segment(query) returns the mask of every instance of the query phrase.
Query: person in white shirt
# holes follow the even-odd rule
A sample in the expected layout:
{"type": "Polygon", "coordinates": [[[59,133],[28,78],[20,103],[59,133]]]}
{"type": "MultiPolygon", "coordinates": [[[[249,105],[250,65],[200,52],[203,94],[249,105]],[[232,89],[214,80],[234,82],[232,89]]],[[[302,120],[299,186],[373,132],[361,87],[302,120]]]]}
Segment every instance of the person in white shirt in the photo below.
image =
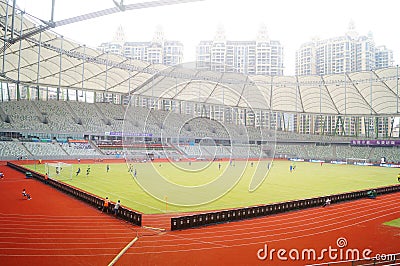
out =
{"type": "Polygon", "coordinates": [[[327,198],[323,206],[323,207],[327,207],[326,206],[330,205],[331,201],[329,198],[327,198]]]}
{"type": "Polygon", "coordinates": [[[120,207],[120,200],[118,200],[116,204],[114,206],[114,215],[117,216],[119,207],[120,207]]]}

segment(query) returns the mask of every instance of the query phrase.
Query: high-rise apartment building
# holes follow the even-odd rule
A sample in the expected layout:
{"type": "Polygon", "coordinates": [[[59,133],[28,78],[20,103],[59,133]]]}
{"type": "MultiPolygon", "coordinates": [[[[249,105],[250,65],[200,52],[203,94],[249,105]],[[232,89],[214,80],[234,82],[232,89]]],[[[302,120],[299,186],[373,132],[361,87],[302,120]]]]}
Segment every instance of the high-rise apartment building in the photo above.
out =
{"type": "Polygon", "coordinates": [[[223,72],[233,72],[247,74],[274,75],[283,75],[283,48],[279,41],[270,40],[265,26],[262,26],[255,41],[232,41],[226,40],[225,33],[222,27],[218,28],[215,38],[211,41],[200,41],[196,50],[196,68],[202,70],[209,70],[223,72]]]}
{"type": "Polygon", "coordinates": [[[393,58],[393,51],[386,48],[386,46],[382,45],[383,46],[378,46],[376,47],[375,56],[375,68],[382,68],[390,66],[393,66],[394,59],[393,58]]]}
{"type": "Polygon", "coordinates": [[[315,39],[310,42],[304,43],[296,53],[296,75],[321,75],[369,70],[393,66],[393,52],[384,46],[376,46],[371,32],[366,36],[361,36],[357,33],[353,22],[350,22],[348,30],[344,36],[337,37],[324,40],[315,39]]]}
{"type": "Polygon", "coordinates": [[[155,33],[152,41],[144,42],[125,42],[125,36],[122,28],[120,25],[115,35],[112,42],[102,43],[97,49],[104,52],[108,52],[121,55],[130,58],[138,60],[142,60],[153,64],[176,65],[183,63],[183,44],[178,41],[173,41],[165,40],[164,34],[161,28],[158,28],[155,33]]]}

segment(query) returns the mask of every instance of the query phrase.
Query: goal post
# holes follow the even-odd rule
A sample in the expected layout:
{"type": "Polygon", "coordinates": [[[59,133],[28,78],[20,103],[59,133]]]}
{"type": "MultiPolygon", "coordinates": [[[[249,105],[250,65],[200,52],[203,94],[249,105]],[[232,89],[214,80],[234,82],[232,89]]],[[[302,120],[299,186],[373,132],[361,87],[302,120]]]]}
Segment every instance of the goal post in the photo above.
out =
{"type": "Polygon", "coordinates": [[[73,172],[73,165],[71,164],[66,163],[62,162],[55,162],[51,163],[46,163],[45,166],[46,173],[47,173],[49,178],[50,178],[58,180],[72,180],[73,172]]]}
{"type": "Polygon", "coordinates": [[[346,162],[347,164],[356,165],[365,165],[368,161],[368,159],[362,158],[346,158],[346,162]]]}

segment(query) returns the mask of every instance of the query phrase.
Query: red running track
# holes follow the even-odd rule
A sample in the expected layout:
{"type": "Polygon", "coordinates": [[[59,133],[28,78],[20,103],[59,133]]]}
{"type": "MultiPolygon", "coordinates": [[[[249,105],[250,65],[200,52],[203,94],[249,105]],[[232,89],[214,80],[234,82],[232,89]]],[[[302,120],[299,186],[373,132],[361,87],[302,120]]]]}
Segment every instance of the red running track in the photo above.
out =
{"type": "Polygon", "coordinates": [[[133,259],[143,265],[272,265],[282,265],[286,264],[297,265],[335,261],[354,258],[352,253],[347,253],[354,249],[359,250],[360,258],[365,249],[371,249],[370,257],[380,254],[392,254],[400,252],[400,229],[382,225],[385,221],[389,221],[400,217],[400,193],[380,196],[376,200],[366,199],[323,207],[316,208],[273,216],[176,232],[171,232],[161,235],[141,238],[123,257],[120,265],[126,265],[133,259]],[[271,249],[284,249],[288,252],[292,249],[298,250],[300,254],[306,249],[312,249],[316,251],[316,259],[304,260],[300,258],[291,260],[286,252],[287,261],[278,260],[276,252],[264,260],[258,259],[257,254],[258,250],[264,248],[265,244],[271,249]],[[338,250],[331,255],[320,252],[331,247],[338,250]],[[337,242],[339,238],[347,242],[347,246],[338,246],[337,242]]]}
{"type": "MultiPolygon", "coordinates": [[[[367,199],[332,205],[325,208],[316,208],[249,220],[181,231],[156,232],[139,228],[115,219],[34,180],[27,180],[20,174],[1,165],[0,170],[5,172],[6,178],[0,181],[0,189],[3,201],[0,207],[0,223],[2,229],[0,233],[0,265],[15,265],[25,263],[32,265],[107,265],[118,252],[138,234],[139,239],[121,258],[116,265],[294,265],[300,265],[344,259],[347,251],[356,249],[360,252],[369,248],[372,252],[371,256],[378,254],[391,254],[400,252],[400,229],[383,225],[383,223],[400,217],[400,193],[381,196],[374,200],[367,199]],[[290,259],[287,253],[282,255],[289,259],[285,261],[279,259],[276,252],[264,260],[257,259],[257,252],[266,245],[269,249],[293,251],[315,250],[318,260],[296,259],[290,259]],[[21,191],[24,186],[32,195],[33,199],[29,201],[22,199],[21,191]],[[320,252],[330,247],[337,250],[335,258],[320,252]],[[347,245],[338,247],[337,241],[340,237],[347,245]]],[[[145,225],[166,227],[168,219],[171,215],[147,215],[142,219],[145,225]]]]}
{"type": "Polygon", "coordinates": [[[105,214],[85,204],[33,179],[27,179],[20,173],[5,166],[0,166],[0,171],[5,173],[5,178],[0,181],[0,190],[2,202],[0,206],[0,265],[107,265],[137,234],[138,228],[105,214]],[[24,199],[21,192],[24,187],[31,196],[32,200],[24,199]]]}

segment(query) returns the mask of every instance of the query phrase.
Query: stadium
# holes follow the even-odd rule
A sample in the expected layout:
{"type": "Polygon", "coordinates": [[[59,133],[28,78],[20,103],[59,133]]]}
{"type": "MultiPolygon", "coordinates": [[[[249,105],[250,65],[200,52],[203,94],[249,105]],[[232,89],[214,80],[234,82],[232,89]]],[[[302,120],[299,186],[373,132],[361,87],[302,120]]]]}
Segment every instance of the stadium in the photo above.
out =
{"type": "MultiPolygon", "coordinates": [[[[0,187],[3,203],[0,208],[0,260],[2,265],[15,265],[27,262],[34,265],[230,265],[292,264],[297,265],[393,265],[399,262],[400,167],[399,98],[399,66],[366,71],[318,76],[270,76],[198,70],[187,64],[172,66],[150,63],[96,50],[57,34],[53,28],[91,18],[144,7],[120,4],[111,9],[57,22],[41,20],[24,12],[9,1],[0,0],[2,48],[0,52],[0,174],[0,187]]],[[[174,4],[167,1],[153,1],[143,8],[174,4]]]]}

